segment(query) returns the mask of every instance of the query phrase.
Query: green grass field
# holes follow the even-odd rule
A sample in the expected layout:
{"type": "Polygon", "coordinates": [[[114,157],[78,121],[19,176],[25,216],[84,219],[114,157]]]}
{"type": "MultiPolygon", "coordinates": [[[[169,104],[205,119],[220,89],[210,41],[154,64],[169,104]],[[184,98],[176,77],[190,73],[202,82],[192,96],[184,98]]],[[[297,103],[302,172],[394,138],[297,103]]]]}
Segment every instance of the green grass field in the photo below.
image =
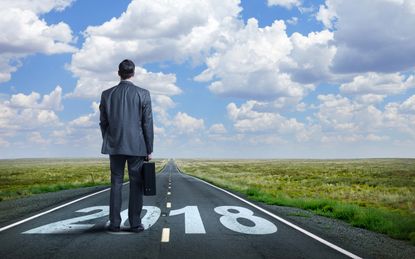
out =
{"type": "MultiPolygon", "coordinates": [[[[24,159],[0,160],[0,201],[5,200],[18,198],[34,194],[57,191],[60,190],[110,184],[110,174],[109,161],[106,157],[102,159],[24,159]]],[[[159,171],[165,164],[168,160],[154,160],[156,164],[156,170],[159,171]]],[[[125,173],[125,179],[128,179],[128,173],[125,173]]]]}
{"type": "Polygon", "coordinates": [[[290,206],[310,210],[320,215],[340,219],[359,227],[386,234],[394,238],[410,240],[415,245],[415,159],[363,159],[359,160],[257,160],[253,161],[243,160],[177,160],[178,167],[185,172],[222,187],[242,193],[254,200],[276,205],[290,206]]]}

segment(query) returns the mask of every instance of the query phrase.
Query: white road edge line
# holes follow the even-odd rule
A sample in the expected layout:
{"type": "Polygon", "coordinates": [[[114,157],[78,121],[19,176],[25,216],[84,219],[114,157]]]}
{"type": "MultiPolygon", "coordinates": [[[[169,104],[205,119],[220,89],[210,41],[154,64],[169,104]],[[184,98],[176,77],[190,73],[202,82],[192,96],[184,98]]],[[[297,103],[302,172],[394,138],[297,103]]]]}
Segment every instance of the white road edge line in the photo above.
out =
{"type": "MultiPolygon", "coordinates": [[[[41,213],[34,215],[28,218],[22,220],[0,228],[0,232],[16,226],[31,220],[49,213],[77,202],[88,198],[93,196],[104,192],[110,190],[110,188],[108,188],[103,190],[102,190],[85,196],[69,202],[41,213]]],[[[125,185],[129,183],[129,180],[128,182],[126,182],[122,185],[125,185]]]]}
{"type": "MultiPolygon", "coordinates": [[[[186,174],[184,175],[186,175],[204,183],[212,187],[222,191],[234,197],[255,208],[276,219],[287,225],[320,242],[345,255],[355,259],[362,259],[362,258],[336,245],[319,237],[304,229],[278,216],[242,198],[230,192],[203,180],[192,176],[190,175],[186,174]]],[[[177,168],[178,172],[182,174],[185,174],[181,172],[177,166],[177,168]]]]}

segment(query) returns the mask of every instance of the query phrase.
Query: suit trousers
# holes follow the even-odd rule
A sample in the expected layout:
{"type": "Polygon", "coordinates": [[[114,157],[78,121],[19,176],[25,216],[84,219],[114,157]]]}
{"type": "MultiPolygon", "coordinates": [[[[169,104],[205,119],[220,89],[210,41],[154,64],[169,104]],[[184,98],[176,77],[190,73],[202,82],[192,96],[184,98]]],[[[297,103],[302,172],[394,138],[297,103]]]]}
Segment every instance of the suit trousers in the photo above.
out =
{"type": "Polygon", "coordinates": [[[111,226],[115,227],[119,227],[121,223],[121,216],[120,216],[122,201],[122,190],[125,165],[127,161],[128,166],[128,170],[130,185],[128,214],[130,227],[137,227],[141,222],[140,216],[143,205],[143,187],[142,168],[145,157],[139,156],[117,155],[110,155],[111,182],[110,199],[110,213],[109,217],[111,226]]]}

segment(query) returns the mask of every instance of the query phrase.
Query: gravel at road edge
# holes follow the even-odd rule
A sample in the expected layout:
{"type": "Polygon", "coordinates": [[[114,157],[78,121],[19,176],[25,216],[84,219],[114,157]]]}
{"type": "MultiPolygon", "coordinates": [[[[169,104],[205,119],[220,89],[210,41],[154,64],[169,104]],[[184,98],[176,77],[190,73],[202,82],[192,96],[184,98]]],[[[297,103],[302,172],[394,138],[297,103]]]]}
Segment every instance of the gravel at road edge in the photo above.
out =
{"type": "Polygon", "coordinates": [[[386,235],[374,232],[364,229],[352,226],[344,221],[320,216],[306,210],[296,208],[271,205],[267,205],[262,203],[254,202],[255,203],[271,212],[320,237],[347,250],[355,253],[355,254],[364,258],[389,258],[393,259],[402,258],[415,258],[415,246],[409,242],[390,238],[386,235]]]}

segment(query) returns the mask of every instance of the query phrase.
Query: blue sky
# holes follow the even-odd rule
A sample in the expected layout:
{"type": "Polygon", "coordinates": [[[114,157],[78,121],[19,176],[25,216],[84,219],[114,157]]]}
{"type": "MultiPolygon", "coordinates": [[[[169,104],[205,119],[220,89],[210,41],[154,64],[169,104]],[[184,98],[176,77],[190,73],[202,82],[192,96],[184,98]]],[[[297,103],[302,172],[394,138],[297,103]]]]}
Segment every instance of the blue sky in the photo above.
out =
{"type": "Polygon", "coordinates": [[[155,157],[254,158],[339,158],[362,157],[414,157],[415,123],[415,90],[414,67],[415,39],[412,29],[415,25],[415,5],[410,0],[350,1],[331,0],[321,1],[291,0],[222,0],[184,1],[148,0],[97,1],[63,0],[17,1],[5,0],[0,3],[0,158],[37,157],[100,157],[101,137],[98,126],[99,113],[97,109],[100,93],[118,82],[116,71],[119,62],[126,57],[135,61],[137,68],[134,83],[150,90],[152,95],[156,130],[155,157]]]}

